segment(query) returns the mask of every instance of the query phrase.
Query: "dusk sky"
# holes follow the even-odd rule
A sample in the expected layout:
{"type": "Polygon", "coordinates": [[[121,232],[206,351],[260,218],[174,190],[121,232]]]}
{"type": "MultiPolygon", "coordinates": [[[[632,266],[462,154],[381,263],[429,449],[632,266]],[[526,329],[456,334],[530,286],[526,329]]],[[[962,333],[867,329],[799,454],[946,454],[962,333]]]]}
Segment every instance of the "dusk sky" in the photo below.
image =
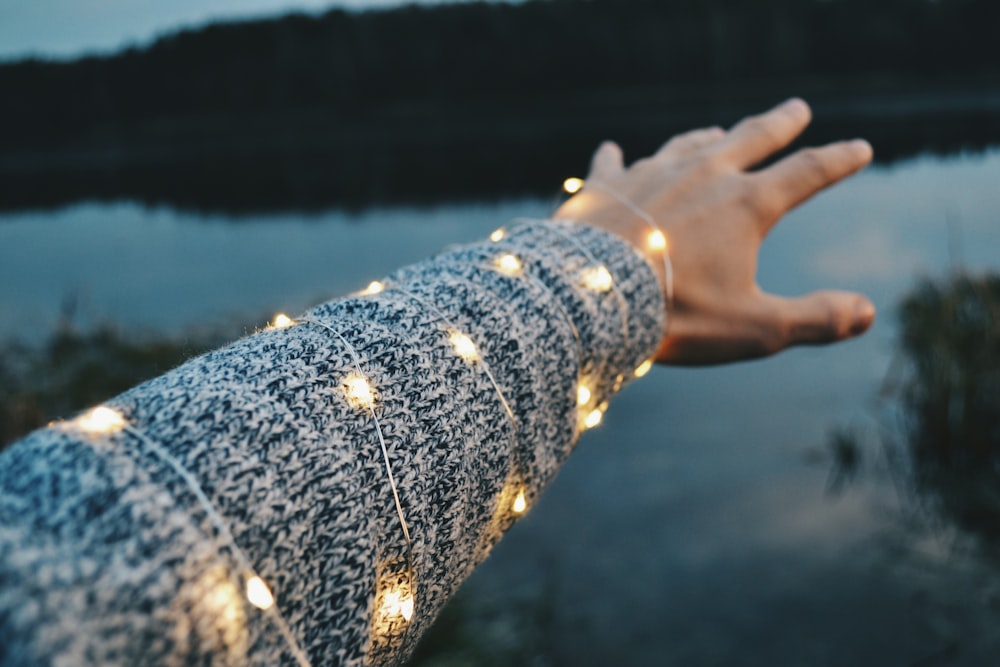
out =
{"type": "MultiPolygon", "coordinates": [[[[401,0],[0,0],[0,60],[10,60],[29,55],[66,58],[89,52],[109,52],[130,44],[146,44],[157,35],[184,27],[196,26],[218,19],[232,19],[279,15],[293,11],[318,13],[334,6],[357,9],[385,7],[402,4],[401,0]]],[[[422,4],[439,4],[444,0],[417,0],[422,4]]]]}

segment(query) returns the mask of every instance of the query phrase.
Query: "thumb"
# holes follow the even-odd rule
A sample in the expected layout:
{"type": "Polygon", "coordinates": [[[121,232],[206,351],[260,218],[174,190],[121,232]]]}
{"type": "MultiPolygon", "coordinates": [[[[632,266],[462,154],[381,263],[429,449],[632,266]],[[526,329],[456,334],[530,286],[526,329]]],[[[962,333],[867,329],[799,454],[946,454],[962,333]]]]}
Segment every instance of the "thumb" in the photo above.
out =
{"type": "Polygon", "coordinates": [[[602,181],[611,179],[621,173],[624,169],[624,161],[622,149],[615,142],[609,141],[605,141],[599,146],[592,159],[588,179],[594,179],[602,181]]]}
{"type": "Polygon", "coordinates": [[[867,297],[858,293],[828,290],[815,292],[797,298],[770,297],[775,300],[783,327],[786,346],[805,344],[824,344],[846,339],[862,334],[871,326],[876,314],[876,308],[867,297]]]}

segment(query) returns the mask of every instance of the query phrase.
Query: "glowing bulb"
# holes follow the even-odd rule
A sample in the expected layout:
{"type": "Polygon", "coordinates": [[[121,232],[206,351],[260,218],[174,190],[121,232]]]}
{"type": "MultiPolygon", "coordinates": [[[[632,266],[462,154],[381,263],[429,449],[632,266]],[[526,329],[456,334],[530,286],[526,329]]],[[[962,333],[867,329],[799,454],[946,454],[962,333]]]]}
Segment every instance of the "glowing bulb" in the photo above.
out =
{"type": "Polygon", "coordinates": [[[601,409],[597,408],[590,412],[585,418],[583,424],[586,429],[591,429],[599,425],[603,418],[603,413],[601,409]]]}
{"type": "Polygon", "coordinates": [[[522,262],[518,257],[512,254],[503,254],[495,260],[495,264],[500,271],[507,275],[515,275],[520,273],[522,269],[522,262]]]}
{"type": "Polygon", "coordinates": [[[247,598],[250,603],[261,610],[269,610],[274,604],[274,598],[270,590],[261,578],[257,576],[253,576],[247,580],[246,591],[247,598]]]}
{"type": "Polygon", "coordinates": [[[412,619],[414,612],[415,601],[412,595],[396,590],[385,592],[381,612],[381,616],[388,617],[401,616],[404,620],[408,622],[412,619]]]}
{"type": "Polygon", "coordinates": [[[570,194],[574,194],[580,191],[584,187],[584,182],[582,179],[575,177],[569,177],[563,183],[563,188],[566,193],[570,194]]]}
{"type": "Polygon", "coordinates": [[[367,379],[355,373],[348,376],[343,382],[346,396],[351,404],[363,408],[371,408],[374,404],[375,400],[373,391],[371,386],[367,379]]]}
{"type": "Polygon", "coordinates": [[[512,511],[517,514],[521,514],[525,512],[527,508],[527,503],[524,490],[520,489],[512,505],[512,511]]]}
{"type": "Polygon", "coordinates": [[[475,362],[479,360],[479,354],[475,344],[469,336],[457,331],[451,331],[449,339],[457,354],[468,362],[475,362]]]}
{"type": "Polygon", "coordinates": [[[606,292],[611,289],[613,282],[612,276],[605,266],[600,266],[589,269],[583,274],[583,284],[589,289],[600,292],[606,292]]]}
{"type": "Polygon", "coordinates": [[[583,406],[590,402],[592,394],[591,390],[584,384],[578,385],[577,400],[579,406],[583,406]]]}
{"type": "Polygon", "coordinates": [[[647,359],[640,364],[634,371],[634,377],[639,378],[644,377],[651,369],[653,365],[653,360],[647,359]]]}
{"type": "Polygon", "coordinates": [[[283,313],[278,313],[274,318],[269,328],[278,329],[283,329],[292,326],[294,323],[290,317],[283,313]]]}
{"type": "Polygon", "coordinates": [[[667,247],[667,239],[663,232],[658,229],[650,232],[647,238],[647,243],[649,248],[655,251],[664,251],[667,247]]]}
{"type": "Polygon", "coordinates": [[[506,231],[502,228],[498,228],[491,233],[489,237],[491,241],[495,243],[501,241],[506,235],[506,231]]]}
{"type": "Polygon", "coordinates": [[[385,289],[385,285],[380,281],[374,279],[363,291],[362,289],[362,294],[368,295],[372,295],[377,294],[381,292],[385,289]]]}
{"type": "Polygon", "coordinates": [[[98,406],[85,413],[76,419],[76,424],[84,431],[90,433],[103,434],[116,432],[124,428],[126,424],[124,417],[118,412],[106,406],[98,406]]]}

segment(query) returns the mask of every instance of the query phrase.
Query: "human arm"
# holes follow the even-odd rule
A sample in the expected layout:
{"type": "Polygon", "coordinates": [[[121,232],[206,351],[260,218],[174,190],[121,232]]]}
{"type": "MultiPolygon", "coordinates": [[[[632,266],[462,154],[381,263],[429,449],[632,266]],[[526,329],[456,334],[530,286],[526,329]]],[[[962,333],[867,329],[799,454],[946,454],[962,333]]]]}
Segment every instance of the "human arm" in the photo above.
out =
{"type": "MultiPolygon", "coordinates": [[[[728,275],[730,261],[716,267],[713,253],[753,262],[763,231],[746,235],[760,217],[744,217],[744,199],[727,195],[722,185],[740,183],[735,176],[706,190],[680,188],[670,172],[618,171],[607,148],[596,164],[609,181],[651,212],[671,237],[678,305],[664,339],[665,304],[654,270],[625,242],[634,223],[615,201],[579,210],[579,224],[536,223],[398,272],[385,292],[337,300],[306,313],[291,327],[259,333],[199,359],[108,402],[125,425],[88,432],[86,417],[56,424],[16,445],[0,459],[0,634],[5,637],[0,664],[295,664],[294,646],[315,664],[398,664],[450,593],[516,517],[520,492],[528,508],[571,450],[580,432],[648,356],[688,326],[679,323],[705,301],[699,279],[728,275]],[[372,388],[377,426],[348,380],[358,368],[372,388]],[[699,235],[727,228],[734,219],[743,235],[728,244],[697,244],[699,235]],[[262,610],[247,597],[256,576],[277,604],[262,610]],[[469,336],[484,363],[463,358],[452,337],[454,330],[469,336]],[[607,290],[590,288],[584,275],[603,265],[613,279],[607,290]],[[689,215],[683,204],[696,192],[712,215],[689,215]],[[660,189],[679,198],[659,200],[660,189]],[[290,635],[277,626],[279,612],[290,635]]],[[[707,318],[742,333],[746,324],[740,298],[757,298],[744,279],[707,318]]],[[[720,349],[748,356],[740,335],[706,337],[720,349]]],[[[699,358],[662,356],[681,363],[699,358]]]]}
{"type": "Polygon", "coordinates": [[[99,422],[93,412],[37,431],[0,456],[0,664],[295,664],[295,647],[313,664],[384,665],[401,663],[452,591],[519,515],[518,496],[528,508],[574,447],[583,416],[598,411],[655,347],[663,325],[663,305],[655,276],[627,244],[603,231],[580,225],[540,222],[509,226],[503,239],[454,250],[388,277],[385,291],[339,299],[302,314],[293,326],[269,329],[196,359],[104,404],[123,420],[99,422]],[[598,263],[616,277],[612,290],[588,290],[581,275],[598,263]],[[270,610],[254,607],[247,594],[257,577],[276,599],[270,610]],[[377,425],[351,380],[359,368],[370,385],[377,425]],[[463,358],[451,337],[456,330],[472,340],[481,360],[463,358]],[[589,400],[578,406],[580,381],[588,386],[589,400]],[[519,269],[498,260],[516,256],[519,269]]]}

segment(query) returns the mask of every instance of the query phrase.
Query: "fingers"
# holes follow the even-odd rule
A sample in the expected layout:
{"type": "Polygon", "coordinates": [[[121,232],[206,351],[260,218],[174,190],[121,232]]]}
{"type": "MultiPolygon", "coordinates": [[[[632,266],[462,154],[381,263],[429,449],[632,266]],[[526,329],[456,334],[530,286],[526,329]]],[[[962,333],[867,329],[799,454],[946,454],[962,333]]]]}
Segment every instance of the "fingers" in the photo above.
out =
{"type": "Polygon", "coordinates": [[[819,191],[836,183],[861,169],[871,161],[873,154],[871,146],[864,139],[830,144],[824,147],[801,150],[754,175],[763,191],[776,198],[774,205],[778,210],[787,211],[813,196],[819,191]]]}
{"type": "Polygon", "coordinates": [[[726,136],[726,132],[721,127],[712,127],[696,129],[673,137],[658,150],[654,157],[668,159],[679,159],[718,142],[726,136]]]}
{"type": "Polygon", "coordinates": [[[599,147],[593,156],[588,179],[594,179],[600,181],[607,181],[624,171],[624,158],[621,148],[613,141],[604,141],[599,147]]]}
{"type": "Polygon", "coordinates": [[[875,306],[861,294],[839,291],[821,291],[795,298],[785,298],[767,295],[778,315],[772,320],[781,324],[782,348],[793,345],[830,343],[859,335],[869,328],[875,317],[875,306]]]}
{"type": "Polygon", "coordinates": [[[804,101],[794,98],[761,115],[746,118],[733,127],[726,138],[719,146],[720,153],[738,169],[746,169],[762,161],[777,151],[787,146],[804,130],[811,120],[811,111],[804,101]]]}

